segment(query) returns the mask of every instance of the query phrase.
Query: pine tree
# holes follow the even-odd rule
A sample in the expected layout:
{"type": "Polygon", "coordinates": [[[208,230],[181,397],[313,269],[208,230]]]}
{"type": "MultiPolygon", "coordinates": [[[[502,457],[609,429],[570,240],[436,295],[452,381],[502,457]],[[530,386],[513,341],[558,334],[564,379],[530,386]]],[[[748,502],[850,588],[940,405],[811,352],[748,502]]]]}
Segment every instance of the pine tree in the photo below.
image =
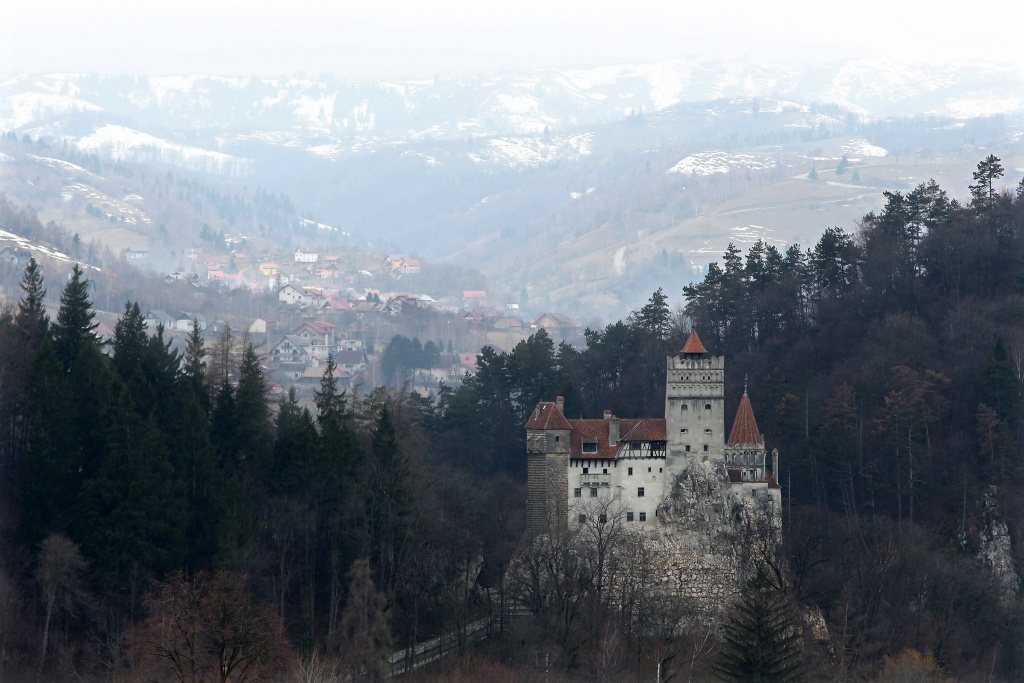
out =
{"type": "Polygon", "coordinates": [[[34,258],[30,258],[21,282],[20,287],[23,293],[23,299],[19,302],[15,318],[15,322],[20,333],[31,349],[36,349],[42,336],[46,333],[49,323],[44,304],[46,292],[44,285],[42,273],[34,258]]]}
{"type": "Polygon", "coordinates": [[[93,319],[92,303],[88,294],[88,281],[84,278],[81,266],[76,263],[73,268],[71,278],[63,290],[54,330],[55,346],[58,356],[65,370],[69,371],[84,345],[98,343],[93,331],[97,325],[93,319]]]}
{"type": "Polygon", "coordinates": [[[198,321],[194,319],[191,331],[186,344],[183,367],[183,379],[191,385],[196,394],[200,397],[201,404],[207,411],[209,408],[209,393],[204,390],[204,380],[207,366],[206,359],[207,354],[205,349],[204,340],[198,321]]]}
{"type": "Polygon", "coordinates": [[[799,681],[803,679],[798,632],[790,615],[784,592],[773,581],[763,567],[758,567],[757,574],[745,584],[742,594],[727,622],[723,626],[723,648],[713,669],[721,680],[740,682],[780,682],[799,681]]]}
{"type": "Polygon", "coordinates": [[[972,174],[976,184],[968,185],[972,196],[972,205],[976,208],[988,207],[993,203],[996,197],[995,181],[1004,175],[1004,169],[996,155],[990,155],[979,163],[977,171],[972,174]]]}

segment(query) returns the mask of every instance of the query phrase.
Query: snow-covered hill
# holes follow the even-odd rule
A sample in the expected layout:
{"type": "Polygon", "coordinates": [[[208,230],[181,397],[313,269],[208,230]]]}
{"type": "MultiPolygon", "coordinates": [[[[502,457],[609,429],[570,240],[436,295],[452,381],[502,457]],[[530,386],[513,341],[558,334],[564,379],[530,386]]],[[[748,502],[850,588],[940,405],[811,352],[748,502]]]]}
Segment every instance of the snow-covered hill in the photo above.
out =
{"type": "MultiPolygon", "coordinates": [[[[154,160],[225,175],[245,175],[250,169],[244,150],[256,144],[302,149],[332,160],[410,141],[557,135],[687,103],[736,98],[765,99],[765,108],[833,104],[854,115],[865,118],[930,114],[962,119],[1024,110],[1024,74],[1019,67],[978,64],[944,65],[857,60],[806,67],[789,67],[753,62],[689,59],[653,63],[490,75],[475,78],[383,83],[345,83],[299,79],[229,78],[199,75],[148,78],[63,74],[12,77],[0,84],[0,130],[69,139],[83,148],[117,157],[154,160]]],[[[549,158],[550,149],[517,150],[521,143],[496,142],[487,157],[515,164],[549,158]]],[[[561,145],[567,155],[581,153],[573,144],[561,145]]]]}

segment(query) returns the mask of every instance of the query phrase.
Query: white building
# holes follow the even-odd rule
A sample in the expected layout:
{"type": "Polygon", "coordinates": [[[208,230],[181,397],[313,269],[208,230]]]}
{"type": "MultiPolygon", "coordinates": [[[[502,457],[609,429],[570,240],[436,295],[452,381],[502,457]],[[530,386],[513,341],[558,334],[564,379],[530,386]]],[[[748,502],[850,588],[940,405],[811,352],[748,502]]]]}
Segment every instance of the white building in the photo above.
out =
{"type": "Polygon", "coordinates": [[[298,248],[294,253],[294,261],[301,263],[314,263],[318,262],[318,252],[298,248]]]}
{"type": "MultiPolygon", "coordinates": [[[[781,489],[766,468],[764,436],[759,433],[749,397],[744,390],[731,431],[726,439],[724,397],[724,357],[710,357],[694,332],[678,356],[667,358],[665,418],[622,419],[606,411],[603,419],[568,420],[564,417],[562,400],[538,403],[527,424],[528,492],[528,524],[536,530],[556,519],[565,519],[570,525],[585,522],[593,510],[613,510],[624,515],[626,523],[651,528],[659,527],[658,509],[668,493],[667,486],[695,462],[719,463],[728,475],[732,494],[740,500],[767,496],[781,506],[781,489]]],[[[772,471],[777,471],[777,454],[772,471]]]]}

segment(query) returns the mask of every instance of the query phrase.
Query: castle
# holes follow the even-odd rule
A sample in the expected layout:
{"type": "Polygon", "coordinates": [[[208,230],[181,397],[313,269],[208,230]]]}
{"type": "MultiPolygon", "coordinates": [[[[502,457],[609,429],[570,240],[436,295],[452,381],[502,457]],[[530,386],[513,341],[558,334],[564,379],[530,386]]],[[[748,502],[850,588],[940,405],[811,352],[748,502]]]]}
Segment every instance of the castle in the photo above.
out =
{"type": "Polygon", "coordinates": [[[566,419],[561,398],[537,404],[526,425],[528,469],[527,498],[528,529],[538,533],[554,524],[570,526],[587,522],[589,515],[619,515],[625,524],[652,530],[678,522],[669,500],[675,487],[699,469],[725,472],[733,501],[744,507],[781,508],[781,490],[777,482],[778,453],[774,450],[771,472],[766,468],[767,453],[763,435],[759,433],[746,387],[727,439],[725,430],[724,357],[710,356],[694,330],[678,356],[667,358],[665,418],[623,419],[606,410],[603,419],[566,419]]]}

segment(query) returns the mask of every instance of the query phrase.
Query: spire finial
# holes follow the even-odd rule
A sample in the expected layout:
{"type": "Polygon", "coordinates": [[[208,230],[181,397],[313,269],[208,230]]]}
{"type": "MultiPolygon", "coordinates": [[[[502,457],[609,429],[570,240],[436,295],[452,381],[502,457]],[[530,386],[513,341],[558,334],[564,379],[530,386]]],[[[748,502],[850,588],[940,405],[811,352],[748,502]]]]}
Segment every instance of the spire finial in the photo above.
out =
{"type": "Polygon", "coordinates": [[[744,379],[744,394],[747,394],[748,376],[745,372],[744,379]]]}

